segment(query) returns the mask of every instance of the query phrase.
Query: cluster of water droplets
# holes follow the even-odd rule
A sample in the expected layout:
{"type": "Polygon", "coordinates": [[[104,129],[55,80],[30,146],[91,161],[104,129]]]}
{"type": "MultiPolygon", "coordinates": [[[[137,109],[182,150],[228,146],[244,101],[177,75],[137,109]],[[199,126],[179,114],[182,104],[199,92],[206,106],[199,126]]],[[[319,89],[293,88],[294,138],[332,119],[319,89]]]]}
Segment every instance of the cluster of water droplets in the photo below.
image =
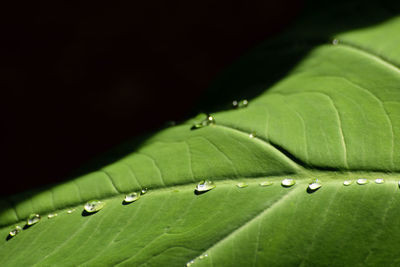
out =
{"type": "Polygon", "coordinates": [[[203,254],[192,260],[191,260],[188,262],[186,264],[187,267],[191,266],[193,264],[198,260],[202,260],[208,257],[208,254],[206,253],[204,254],[203,254]]]}

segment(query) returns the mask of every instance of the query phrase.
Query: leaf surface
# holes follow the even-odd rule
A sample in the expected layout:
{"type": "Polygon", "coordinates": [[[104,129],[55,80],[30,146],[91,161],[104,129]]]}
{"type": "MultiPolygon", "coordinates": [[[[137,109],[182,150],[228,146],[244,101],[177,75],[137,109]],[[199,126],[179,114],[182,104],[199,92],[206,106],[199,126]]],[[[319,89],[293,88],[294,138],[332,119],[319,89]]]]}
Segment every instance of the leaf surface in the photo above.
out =
{"type": "MultiPolygon", "coordinates": [[[[213,114],[217,124],[191,131],[192,125],[205,118],[201,115],[180,125],[160,131],[145,141],[132,153],[95,171],[62,184],[1,199],[0,222],[0,235],[5,239],[0,244],[0,266],[179,266],[189,265],[210,266],[395,266],[399,264],[398,247],[400,240],[398,207],[400,203],[400,194],[397,182],[400,163],[400,38],[400,19],[396,17],[371,27],[361,28],[332,35],[339,41],[336,45],[325,43],[313,47],[289,73],[253,99],[247,108],[222,110],[213,114]],[[32,213],[42,214],[42,220],[11,238],[6,237],[14,224],[25,226],[24,220],[32,213]],[[92,199],[99,199],[106,202],[106,206],[98,212],[88,216],[82,212],[84,203],[92,199]],[[204,179],[213,180],[218,187],[203,194],[194,194],[196,183],[204,179]],[[123,205],[124,194],[149,187],[149,192],[131,204],[123,205]],[[307,190],[307,185],[317,178],[323,187],[314,192],[307,190]],[[279,185],[283,178],[293,178],[297,182],[292,188],[279,185]],[[360,177],[371,181],[365,185],[359,185],[355,182],[360,177]],[[273,181],[271,186],[259,186],[262,181],[273,181]],[[350,186],[343,186],[343,180],[353,180],[350,186]],[[386,183],[378,184],[373,181],[382,177],[386,183]],[[248,187],[238,188],[239,181],[247,183],[248,187]],[[57,212],[58,216],[48,219],[46,215],[57,212]]],[[[294,38],[302,31],[297,30],[263,45],[241,60],[235,68],[228,70],[225,76],[234,80],[242,77],[231,75],[253,60],[265,61],[270,47],[294,38]]],[[[318,32],[309,31],[312,36],[318,36],[318,32]]],[[[222,77],[218,84],[224,84],[222,77]]]]}

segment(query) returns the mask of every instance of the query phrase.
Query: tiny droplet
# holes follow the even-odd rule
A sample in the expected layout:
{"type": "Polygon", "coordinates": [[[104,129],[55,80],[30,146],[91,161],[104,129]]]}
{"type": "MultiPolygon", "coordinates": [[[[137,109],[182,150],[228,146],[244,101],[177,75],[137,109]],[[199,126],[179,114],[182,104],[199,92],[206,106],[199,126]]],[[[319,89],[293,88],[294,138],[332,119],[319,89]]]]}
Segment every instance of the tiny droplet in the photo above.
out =
{"type": "Polygon", "coordinates": [[[76,209],[71,209],[66,212],[69,214],[70,214],[74,212],[75,210],[76,209]]]}
{"type": "Polygon", "coordinates": [[[50,213],[52,214],[48,214],[47,218],[48,216],[48,220],[49,219],[53,218],[59,215],[56,213],[50,213]]]}
{"type": "Polygon", "coordinates": [[[233,108],[243,108],[248,106],[248,100],[244,99],[240,101],[234,100],[232,103],[233,108]]]}
{"type": "Polygon", "coordinates": [[[285,178],[287,179],[282,180],[281,184],[283,185],[281,186],[288,187],[293,186],[295,184],[295,180],[290,178],[285,178]]]}
{"type": "Polygon", "coordinates": [[[249,137],[252,138],[256,137],[256,133],[254,132],[253,132],[249,134],[249,137]]]}
{"type": "Polygon", "coordinates": [[[242,188],[248,187],[248,184],[244,183],[245,182],[241,182],[237,184],[237,187],[242,188]]]}
{"type": "Polygon", "coordinates": [[[368,183],[369,181],[368,180],[364,178],[361,178],[357,180],[357,184],[362,185],[364,185],[368,183]]]}
{"type": "Polygon", "coordinates": [[[384,179],[382,178],[377,178],[375,181],[375,183],[379,184],[383,184],[384,183],[384,179]]]}
{"type": "Polygon", "coordinates": [[[132,202],[133,202],[139,199],[140,197],[140,193],[134,192],[127,194],[124,199],[124,201],[129,203],[132,202]]]}
{"type": "Polygon", "coordinates": [[[27,225],[33,225],[39,222],[41,218],[39,214],[32,214],[28,217],[27,221],[27,225]]]}
{"type": "Polygon", "coordinates": [[[19,233],[22,229],[21,227],[17,225],[17,226],[14,227],[9,233],[10,236],[13,237],[19,233]]]}
{"type": "Polygon", "coordinates": [[[148,191],[148,189],[147,188],[143,188],[141,191],[142,196],[143,195],[147,193],[148,191]]]}
{"type": "Polygon", "coordinates": [[[84,207],[84,210],[87,212],[91,213],[96,212],[100,210],[105,206],[105,202],[104,202],[97,200],[94,200],[87,202],[84,207]]]}
{"type": "Polygon", "coordinates": [[[345,180],[343,183],[343,185],[347,186],[351,185],[353,181],[351,180],[345,180]]]}
{"type": "Polygon", "coordinates": [[[204,180],[200,182],[199,182],[195,189],[195,190],[199,192],[203,192],[208,191],[215,188],[217,186],[214,183],[214,182],[208,180],[204,180]]]}
{"type": "Polygon", "coordinates": [[[339,40],[337,39],[333,39],[332,42],[333,45],[338,45],[339,44],[339,40]]]}
{"type": "Polygon", "coordinates": [[[265,186],[269,186],[273,184],[273,182],[269,181],[265,181],[260,183],[259,184],[259,185],[264,187],[265,186]]]}

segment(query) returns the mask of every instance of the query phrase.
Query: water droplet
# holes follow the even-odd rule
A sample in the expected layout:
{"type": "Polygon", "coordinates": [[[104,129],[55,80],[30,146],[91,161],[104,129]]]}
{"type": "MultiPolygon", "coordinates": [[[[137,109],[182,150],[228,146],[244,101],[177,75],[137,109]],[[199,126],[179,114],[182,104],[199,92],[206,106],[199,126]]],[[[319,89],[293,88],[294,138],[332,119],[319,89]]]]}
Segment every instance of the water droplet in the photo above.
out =
{"type": "Polygon", "coordinates": [[[292,186],[296,183],[294,179],[287,178],[283,180],[282,180],[281,184],[283,185],[281,186],[288,187],[292,186]]]}
{"type": "Polygon", "coordinates": [[[200,255],[199,258],[201,260],[205,257],[202,255],[200,255]]]}
{"type": "Polygon", "coordinates": [[[56,213],[51,213],[53,214],[48,214],[47,218],[48,216],[48,220],[49,219],[53,218],[59,215],[56,213]]]}
{"type": "Polygon", "coordinates": [[[318,184],[318,179],[315,180],[315,181],[309,184],[308,189],[312,191],[314,191],[318,189],[322,186],[319,182],[318,184]]]}
{"type": "Polygon", "coordinates": [[[368,180],[364,178],[361,178],[357,180],[357,184],[362,185],[364,185],[368,183],[369,181],[368,180]]]}
{"type": "Polygon", "coordinates": [[[204,254],[204,257],[208,257],[208,254],[204,254]]]}
{"type": "Polygon", "coordinates": [[[133,202],[139,199],[140,197],[140,193],[134,192],[127,194],[124,199],[124,201],[129,203],[132,202],[133,202]]]}
{"type": "Polygon", "coordinates": [[[332,42],[333,45],[338,45],[339,44],[339,40],[337,39],[333,39],[332,42]]]}
{"type": "Polygon", "coordinates": [[[249,134],[250,139],[251,138],[255,138],[256,137],[256,133],[254,132],[253,132],[249,134]]]}
{"type": "Polygon", "coordinates": [[[264,187],[265,186],[269,186],[273,184],[273,182],[269,181],[265,181],[260,183],[259,184],[259,185],[264,187]]]}
{"type": "Polygon", "coordinates": [[[248,101],[245,99],[244,99],[240,101],[234,100],[232,103],[233,108],[243,108],[248,106],[248,101]]]}
{"type": "Polygon", "coordinates": [[[376,180],[375,178],[375,183],[379,184],[383,184],[384,183],[384,179],[382,178],[377,178],[376,180]]]}
{"type": "Polygon", "coordinates": [[[191,127],[192,131],[193,129],[197,129],[207,126],[215,124],[215,118],[213,116],[209,115],[207,115],[207,117],[200,123],[195,124],[191,127]]]}
{"type": "Polygon", "coordinates": [[[203,192],[208,191],[215,188],[217,186],[214,183],[214,182],[208,180],[204,180],[202,181],[197,185],[195,190],[199,192],[203,192]]]}
{"type": "Polygon", "coordinates": [[[76,209],[71,209],[66,212],[69,214],[70,214],[74,212],[75,210],[76,209]]]}
{"type": "Polygon", "coordinates": [[[348,186],[352,184],[354,182],[351,180],[345,180],[343,183],[343,185],[348,186]]]}
{"type": "Polygon", "coordinates": [[[142,196],[143,195],[147,193],[148,191],[148,189],[147,188],[143,188],[141,191],[142,196]]]}
{"type": "Polygon", "coordinates": [[[91,213],[96,212],[100,210],[105,206],[105,202],[100,201],[96,200],[92,200],[92,201],[87,202],[84,207],[84,210],[87,212],[91,213]]]}
{"type": "Polygon", "coordinates": [[[17,226],[14,227],[9,233],[10,236],[13,237],[19,233],[22,229],[21,227],[17,225],[17,226]]]}
{"type": "Polygon", "coordinates": [[[28,217],[27,221],[27,225],[29,226],[35,224],[39,222],[41,218],[39,214],[32,214],[28,217]]]}
{"type": "Polygon", "coordinates": [[[237,184],[237,187],[242,188],[248,187],[248,184],[244,183],[245,182],[241,182],[237,184]]]}

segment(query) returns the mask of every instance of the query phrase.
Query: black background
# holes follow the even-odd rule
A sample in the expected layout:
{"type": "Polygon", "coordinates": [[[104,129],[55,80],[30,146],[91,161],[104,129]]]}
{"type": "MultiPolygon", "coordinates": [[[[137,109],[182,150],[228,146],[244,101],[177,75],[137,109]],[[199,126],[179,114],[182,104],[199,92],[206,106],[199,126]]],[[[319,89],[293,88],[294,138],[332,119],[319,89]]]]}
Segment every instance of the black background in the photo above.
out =
{"type": "Polygon", "coordinates": [[[69,172],[94,156],[131,137],[156,129],[169,120],[181,120],[190,114],[191,108],[217,74],[239,56],[254,45],[280,32],[292,22],[301,9],[301,2],[292,0],[270,1],[244,1],[240,4],[229,1],[157,1],[110,1],[106,3],[82,1],[76,4],[72,1],[34,2],[15,2],[10,5],[1,7],[0,61],[1,115],[1,195],[10,194],[38,186],[63,180],[69,172]]]}

